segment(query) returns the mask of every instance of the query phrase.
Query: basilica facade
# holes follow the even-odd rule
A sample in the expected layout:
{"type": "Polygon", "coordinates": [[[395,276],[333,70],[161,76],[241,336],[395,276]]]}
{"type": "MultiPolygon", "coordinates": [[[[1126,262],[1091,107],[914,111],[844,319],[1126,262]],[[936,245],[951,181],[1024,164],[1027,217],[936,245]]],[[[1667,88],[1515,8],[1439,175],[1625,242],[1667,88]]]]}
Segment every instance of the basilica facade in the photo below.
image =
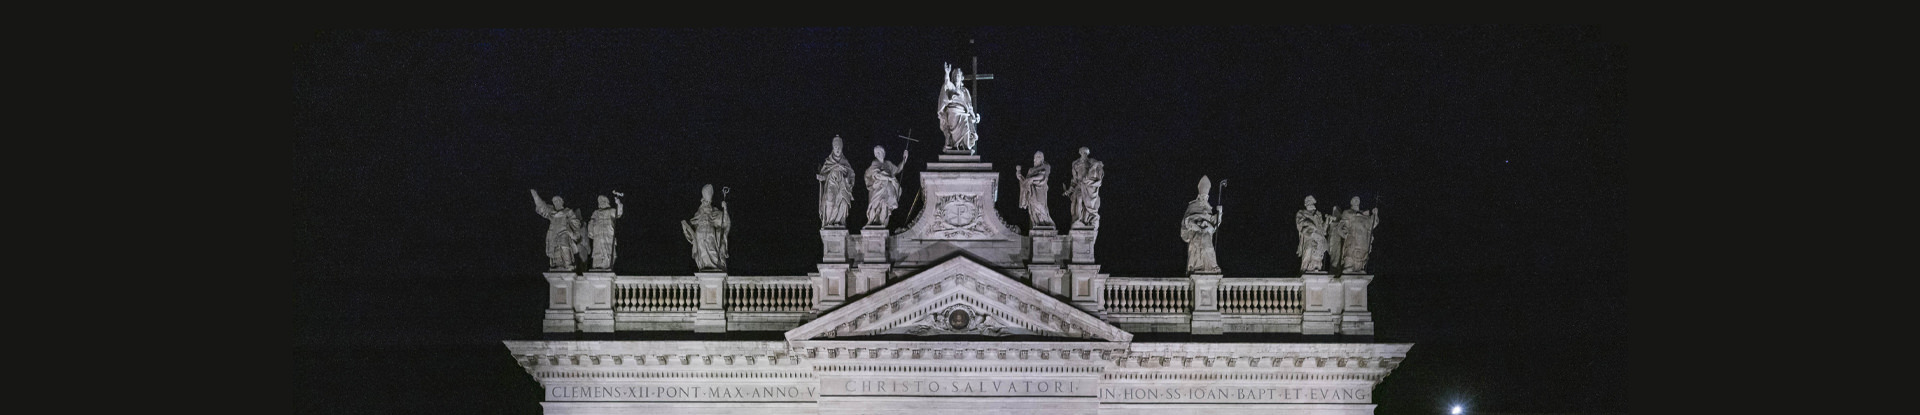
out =
{"type": "Polygon", "coordinates": [[[924,209],[894,229],[885,217],[898,207],[898,174],[909,162],[889,163],[883,153],[863,173],[846,162],[836,138],[833,152],[821,166],[820,260],[808,275],[731,276],[724,265],[730,216],[708,189],[700,213],[681,223],[699,271],[687,276],[628,276],[611,272],[611,232],[595,232],[623,212],[605,204],[592,215],[568,214],[535,198],[541,214],[550,217],[547,333],[673,332],[669,340],[506,340],[511,355],[540,385],[549,414],[788,413],[912,413],[919,414],[1152,413],[1371,414],[1374,388],[1404,359],[1412,344],[1336,341],[1373,335],[1364,247],[1352,248],[1374,225],[1372,212],[1301,213],[1302,276],[1295,278],[1248,278],[1224,275],[1213,261],[1212,236],[1225,212],[1207,201],[1211,183],[1203,178],[1181,227],[1189,256],[1186,274],[1161,278],[1112,278],[1096,260],[1102,166],[1083,148],[1078,160],[1060,170],[1065,189],[1048,189],[1052,169],[1039,159],[1015,173],[1018,183],[1001,183],[1002,173],[976,155],[978,138],[964,75],[955,68],[944,86],[940,115],[947,148],[918,173],[924,209]],[[1026,231],[1007,224],[994,202],[1002,184],[1020,189],[1020,206],[1036,219],[1026,231]],[[855,191],[868,192],[870,223],[850,229],[844,219],[855,191]],[[1072,221],[1055,225],[1046,212],[1048,191],[1067,194],[1072,221]],[[1179,341],[1135,341],[1139,337],[1179,341]]]}

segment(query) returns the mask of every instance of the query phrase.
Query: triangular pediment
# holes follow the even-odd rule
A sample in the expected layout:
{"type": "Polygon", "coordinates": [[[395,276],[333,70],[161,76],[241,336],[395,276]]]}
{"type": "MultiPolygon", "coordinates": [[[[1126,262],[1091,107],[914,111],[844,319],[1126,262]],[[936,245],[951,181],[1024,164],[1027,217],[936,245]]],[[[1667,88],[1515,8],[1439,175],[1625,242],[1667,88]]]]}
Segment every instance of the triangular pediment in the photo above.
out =
{"type": "Polygon", "coordinates": [[[788,341],[902,334],[922,336],[957,335],[1009,336],[1020,335],[1127,342],[1133,338],[1131,334],[1077,308],[1026,285],[1013,278],[963,255],[957,255],[785,333],[788,341]]]}

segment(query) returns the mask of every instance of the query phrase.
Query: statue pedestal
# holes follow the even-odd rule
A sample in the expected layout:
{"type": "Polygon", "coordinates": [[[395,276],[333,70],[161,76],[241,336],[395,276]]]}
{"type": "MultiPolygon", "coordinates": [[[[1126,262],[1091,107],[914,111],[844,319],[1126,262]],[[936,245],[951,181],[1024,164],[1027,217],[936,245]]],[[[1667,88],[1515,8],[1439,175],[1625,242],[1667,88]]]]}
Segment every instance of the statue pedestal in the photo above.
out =
{"type": "Polygon", "coordinates": [[[1060,262],[1062,250],[1065,240],[1053,227],[1042,227],[1029,230],[1030,250],[1030,264],[1051,264],[1060,262]]]}
{"type": "Polygon", "coordinates": [[[1095,262],[1094,251],[1098,230],[1094,228],[1082,228],[1076,227],[1069,230],[1071,255],[1070,262],[1080,264],[1090,264],[1095,262]]]}
{"type": "Polygon", "coordinates": [[[1341,315],[1341,333],[1356,335],[1374,335],[1373,324],[1367,301],[1367,290],[1373,275],[1361,274],[1348,274],[1338,278],[1344,294],[1344,306],[1341,315]]]}
{"type": "Polygon", "coordinates": [[[879,263],[883,264],[889,262],[887,245],[890,232],[882,227],[874,227],[870,226],[860,230],[860,263],[879,263]]]}
{"type": "Polygon", "coordinates": [[[614,277],[614,272],[598,271],[596,272],[587,272],[575,279],[575,300],[574,304],[580,331],[609,333],[614,332],[614,312],[612,308],[612,284],[614,277]]]}
{"type": "Polygon", "coordinates": [[[1029,279],[1033,287],[1051,295],[1064,297],[1069,296],[1067,275],[1061,267],[1063,246],[1066,240],[1052,227],[1042,227],[1029,230],[1029,261],[1028,265],[1029,279]]]}
{"type": "Polygon", "coordinates": [[[1069,297],[1075,306],[1090,313],[1095,313],[1104,309],[1103,292],[1106,275],[1098,273],[1100,266],[1096,264],[1069,264],[1066,269],[1069,275],[1069,283],[1067,288],[1069,297]]]}
{"type": "Polygon", "coordinates": [[[695,276],[700,290],[700,294],[694,320],[694,331],[706,333],[727,331],[724,305],[725,279],[728,275],[723,272],[696,272],[695,276]]]}
{"type": "Polygon", "coordinates": [[[842,263],[843,264],[818,264],[819,274],[816,278],[815,287],[817,297],[816,310],[824,310],[839,306],[845,302],[848,295],[848,283],[847,278],[850,265],[842,263]]]}
{"type": "Polygon", "coordinates": [[[574,280],[575,274],[571,272],[557,271],[549,271],[544,273],[544,278],[549,282],[549,305],[545,312],[543,323],[543,332],[573,332],[578,331],[578,324],[576,320],[576,313],[573,307],[574,280]]]}
{"type": "Polygon", "coordinates": [[[854,270],[848,294],[849,297],[864,294],[878,290],[886,285],[887,274],[891,267],[888,263],[864,263],[859,265],[854,270]]]}
{"type": "Polygon", "coordinates": [[[821,239],[823,244],[822,250],[823,254],[822,262],[829,263],[848,263],[848,247],[849,243],[848,230],[844,228],[827,228],[820,230],[821,239]]]}
{"type": "Polygon", "coordinates": [[[1343,310],[1341,287],[1340,282],[1327,273],[1309,273],[1302,275],[1304,304],[1302,320],[1302,334],[1315,335],[1336,334],[1340,333],[1343,310]]]}
{"type": "Polygon", "coordinates": [[[1214,271],[1214,273],[1194,273],[1189,276],[1193,281],[1193,310],[1191,316],[1191,334],[1213,335],[1224,333],[1224,322],[1218,306],[1217,293],[1222,275],[1214,271]]]}
{"type": "Polygon", "coordinates": [[[1069,278],[1065,271],[1056,264],[1029,264],[1028,269],[1031,285],[1041,291],[1054,296],[1065,297],[1069,295],[1067,288],[1069,278]]]}

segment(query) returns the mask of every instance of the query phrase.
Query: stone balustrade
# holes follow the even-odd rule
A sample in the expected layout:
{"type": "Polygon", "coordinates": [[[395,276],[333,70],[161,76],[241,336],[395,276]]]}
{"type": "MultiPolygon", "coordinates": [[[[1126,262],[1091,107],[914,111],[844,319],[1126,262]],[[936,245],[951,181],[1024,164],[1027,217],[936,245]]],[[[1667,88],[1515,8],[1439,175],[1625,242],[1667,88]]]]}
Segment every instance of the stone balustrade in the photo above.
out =
{"type": "Polygon", "coordinates": [[[1105,283],[1104,308],[1111,313],[1140,313],[1181,314],[1190,312],[1193,304],[1191,280],[1184,278],[1108,278],[1105,283]]]}
{"type": "MultiPolygon", "coordinates": [[[[554,273],[548,277],[553,293],[545,324],[546,331],[781,331],[793,329],[840,304],[824,302],[822,288],[831,282],[818,275],[794,276],[730,276],[715,273],[690,276],[601,276],[554,273]]],[[[1338,277],[1315,274],[1296,278],[1177,277],[1173,278],[1102,278],[1089,302],[1099,317],[1121,328],[1136,332],[1186,332],[1198,334],[1257,332],[1320,334],[1372,334],[1371,317],[1367,304],[1368,274],[1338,277]]]]}
{"type": "Polygon", "coordinates": [[[616,277],[614,297],[615,311],[620,312],[691,312],[697,308],[700,292],[697,282],[692,277],[641,277],[624,276],[616,277]]]}
{"type": "Polygon", "coordinates": [[[1222,280],[1219,293],[1220,311],[1226,314],[1301,314],[1305,308],[1302,295],[1303,280],[1299,278],[1231,278],[1222,280]]]}
{"type": "Polygon", "coordinates": [[[815,308],[816,300],[812,283],[807,277],[729,277],[726,282],[725,309],[730,312],[779,312],[802,313],[811,311],[815,308]]]}

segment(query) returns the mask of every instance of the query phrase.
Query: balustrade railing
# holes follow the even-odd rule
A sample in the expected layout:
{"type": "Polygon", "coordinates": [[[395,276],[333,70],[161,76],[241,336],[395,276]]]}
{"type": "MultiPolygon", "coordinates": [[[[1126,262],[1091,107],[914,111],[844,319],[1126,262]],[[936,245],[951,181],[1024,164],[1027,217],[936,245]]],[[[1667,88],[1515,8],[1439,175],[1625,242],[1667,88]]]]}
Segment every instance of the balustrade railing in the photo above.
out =
{"type": "Polygon", "coordinates": [[[1191,279],[1181,278],[1110,278],[1105,281],[1104,307],[1112,312],[1123,313],[1187,313],[1193,309],[1191,279]]]}
{"type": "Polygon", "coordinates": [[[1304,307],[1301,294],[1302,282],[1300,278],[1233,278],[1223,279],[1218,293],[1221,312],[1229,314],[1301,314],[1304,307]]]}
{"type": "Polygon", "coordinates": [[[809,312],[815,307],[815,297],[811,280],[806,277],[729,277],[726,284],[725,307],[729,312],[809,312]]]}
{"type": "Polygon", "coordinates": [[[688,312],[697,310],[700,288],[696,281],[688,277],[619,277],[615,283],[614,302],[615,310],[622,312],[688,312]]]}

